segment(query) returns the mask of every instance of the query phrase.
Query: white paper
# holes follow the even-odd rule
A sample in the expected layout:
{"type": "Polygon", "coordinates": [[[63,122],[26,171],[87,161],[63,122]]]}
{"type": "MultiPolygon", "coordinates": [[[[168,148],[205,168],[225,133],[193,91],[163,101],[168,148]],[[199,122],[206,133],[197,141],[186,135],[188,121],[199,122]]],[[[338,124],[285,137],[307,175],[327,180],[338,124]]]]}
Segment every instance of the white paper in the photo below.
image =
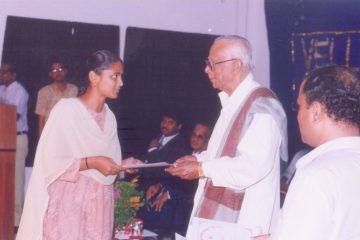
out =
{"type": "Polygon", "coordinates": [[[192,234],[189,239],[208,240],[220,239],[225,240],[231,240],[235,239],[240,240],[250,240],[252,234],[251,230],[238,224],[212,220],[194,217],[191,222],[192,228],[192,234]]]}
{"type": "Polygon", "coordinates": [[[121,166],[125,168],[125,169],[138,168],[143,168],[160,167],[169,167],[174,165],[166,162],[158,162],[156,163],[151,163],[135,164],[126,164],[121,166]]]}

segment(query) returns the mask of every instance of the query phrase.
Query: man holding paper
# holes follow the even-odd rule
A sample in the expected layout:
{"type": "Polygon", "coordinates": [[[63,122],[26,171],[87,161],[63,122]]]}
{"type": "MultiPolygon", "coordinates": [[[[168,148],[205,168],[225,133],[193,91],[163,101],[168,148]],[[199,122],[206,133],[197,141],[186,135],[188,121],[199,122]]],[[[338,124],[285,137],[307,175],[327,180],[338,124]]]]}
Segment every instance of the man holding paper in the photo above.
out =
{"type": "Polygon", "coordinates": [[[167,172],[184,179],[193,179],[200,178],[199,185],[195,197],[193,210],[186,237],[190,239],[197,239],[207,233],[206,231],[217,229],[213,234],[226,240],[230,231],[236,234],[238,240],[264,233],[270,233],[280,210],[279,194],[280,157],[287,161],[287,148],[286,117],[281,105],[273,93],[253,80],[251,54],[251,47],[247,39],[237,36],[222,36],[215,40],[210,50],[205,69],[213,87],[222,91],[219,95],[222,105],[222,109],[210,139],[207,150],[199,155],[182,157],[175,162],[175,167],[167,168],[167,172]]]}

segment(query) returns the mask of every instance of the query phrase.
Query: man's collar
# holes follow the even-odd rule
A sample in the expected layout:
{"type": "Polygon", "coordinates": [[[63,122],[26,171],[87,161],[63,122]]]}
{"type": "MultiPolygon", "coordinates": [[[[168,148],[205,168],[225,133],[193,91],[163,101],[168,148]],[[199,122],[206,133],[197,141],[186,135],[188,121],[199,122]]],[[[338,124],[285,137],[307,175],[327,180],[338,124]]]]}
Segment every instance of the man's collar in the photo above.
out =
{"type": "Polygon", "coordinates": [[[229,95],[223,91],[219,93],[219,96],[222,107],[224,107],[229,103],[231,99],[238,99],[236,98],[244,92],[248,92],[249,88],[250,90],[252,86],[254,81],[253,78],[253,74],[250,72],[245,78],[243,81],[241,81],[235,90],[231,95],[229,95]]]}
{"type": "Polygon", "coordinates": [[[13,81],[9,84],[8,85],[4,84],[5,88],[7,88],[13,85],[16,81],[15,79],[14,81],[13,81]]]}
{"type": "Polygon", "coordinates": [[[304,167],[311,163],[311,162],[319,156],[326,152],[333,151],[341,150],[350,148],[353,149],[359,149],[360,152],[360,136],[355,136],[357,137],[343,137],[334,139],[323,144],[317,147],[311,151],[307,154],[300,158],[296,164],[296,168],[299,169],[304,167]]]}

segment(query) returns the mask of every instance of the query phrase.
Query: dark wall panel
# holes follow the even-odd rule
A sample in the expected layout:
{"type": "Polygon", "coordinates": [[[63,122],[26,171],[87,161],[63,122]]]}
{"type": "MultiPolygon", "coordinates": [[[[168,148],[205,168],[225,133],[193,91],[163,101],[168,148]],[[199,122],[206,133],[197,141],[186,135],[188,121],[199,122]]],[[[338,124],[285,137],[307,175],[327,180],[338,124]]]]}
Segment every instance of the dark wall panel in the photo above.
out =
{"type": "Polygon", "coordinates": [[[121,113],[125,118],[122,122],[122,146],[129,150],[129,154],[140,154],[146,149],[149,139],[157,134],[162,111],[171,106],[175,106],[183,112],[185,123],[183,133],[187,134],[192,127],[193,123],[200,120],[213,121],[218,117],[220,106],[217,93],[212,87],[204,71],[204,61],[208,55],[208,51],[213,41],[216,36],[210,35],[154,30],[129,27],[126,32],[125,57],[125,83],[120,97],[121,113]]]}

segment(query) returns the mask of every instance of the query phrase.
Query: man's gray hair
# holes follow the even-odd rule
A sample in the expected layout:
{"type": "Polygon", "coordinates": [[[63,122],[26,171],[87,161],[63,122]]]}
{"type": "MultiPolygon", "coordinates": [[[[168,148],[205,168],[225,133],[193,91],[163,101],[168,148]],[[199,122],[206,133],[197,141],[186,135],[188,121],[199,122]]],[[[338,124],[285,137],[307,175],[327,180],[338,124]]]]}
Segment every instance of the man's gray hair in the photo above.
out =
{"type": "Polygon", "coordinates": [[[225,36],[221,36],[217,37],[214,41],[214,43],[225,40],[231,42],[233,45],[237,50],[238,51],[233,52],[233,58],[239,58],[244,65],[251,71],[254,67],[252,59],[252,50],[250,42],[245,38],[237,35],[227,35],[225,36]]]}

